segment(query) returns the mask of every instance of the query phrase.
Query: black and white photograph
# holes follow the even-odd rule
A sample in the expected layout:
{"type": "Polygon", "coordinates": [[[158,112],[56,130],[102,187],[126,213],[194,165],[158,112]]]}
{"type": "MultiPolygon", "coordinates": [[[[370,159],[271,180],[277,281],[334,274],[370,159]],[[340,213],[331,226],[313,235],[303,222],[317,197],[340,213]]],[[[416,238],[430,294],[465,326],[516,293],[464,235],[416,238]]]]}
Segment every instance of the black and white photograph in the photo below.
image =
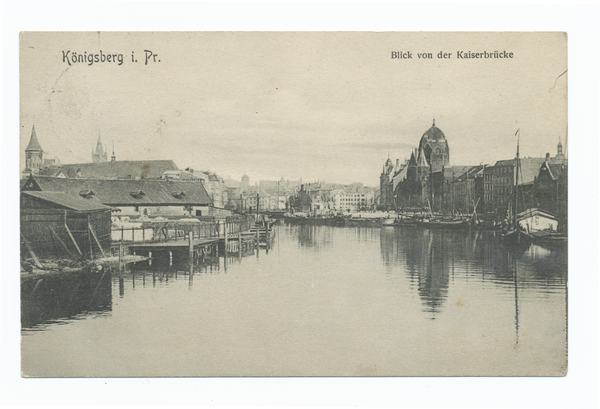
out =
{"type": "Polygon", "coordinates": [[[20,263],[21,371],[23,377],[129,377],[566,376],[568,368],[568,218],[567,33],[552,32],[221,32],[21,32],[20,37],[20,263]]]}

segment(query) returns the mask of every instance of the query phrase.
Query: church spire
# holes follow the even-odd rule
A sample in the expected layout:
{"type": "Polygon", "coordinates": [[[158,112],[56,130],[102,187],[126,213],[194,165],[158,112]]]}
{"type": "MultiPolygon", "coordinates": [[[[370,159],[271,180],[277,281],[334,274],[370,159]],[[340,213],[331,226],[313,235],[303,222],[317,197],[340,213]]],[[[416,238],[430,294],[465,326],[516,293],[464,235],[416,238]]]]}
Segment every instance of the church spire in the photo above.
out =
{"type": "Polygon", "coordinates": [[[103,146],[101,140],[101,135],[99,130],[97,145],[96,146],[96,153],[100,154],[101,153],[104,151],[103,146]]]}
{"type": "Polygon", "coordinates": [[[435,117],[433,117],[433,125],[431,126],[435,127],[435,117]]]}
{"type": "Polygon", "coordinates": [[[557,147],[557,158],[564,158],[563,149],[563,147],[561,141],[561,137],[559,134],[559,141],[557,147]]]}
{"type": "Polygon", "coordinates": [[[43,151],[36,136],[35,125],[33,125],[32,130],[31,137],[28,145],[25,151],[43,151]]]}
{"type": "Polygon", "coordinates": [[[99,130],[97,143],[95,149],[92,150],[92,162],[96,163],[99,162],[106,162],[107,160],[107,151],[104,150],[101,139],[100,131],[99,130]]]}

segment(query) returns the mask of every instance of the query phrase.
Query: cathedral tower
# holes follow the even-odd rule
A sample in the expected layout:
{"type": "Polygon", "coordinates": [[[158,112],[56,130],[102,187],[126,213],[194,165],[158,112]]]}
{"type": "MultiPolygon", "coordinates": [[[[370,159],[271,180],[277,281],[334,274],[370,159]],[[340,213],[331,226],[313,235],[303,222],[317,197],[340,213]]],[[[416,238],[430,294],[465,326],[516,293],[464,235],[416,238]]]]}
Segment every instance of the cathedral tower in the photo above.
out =
{"type": "Polygon", "coordinates": [[[40,145],[36,135],[35,126],[33,126],[30,140],[28,145],[25,151],[26,157],[26,168],[23,175],[38,174],[43,166],[43,151],[40,145]]]}
{"type": "Polygon", "coordinates": [[[107,153],[104,149],[101,140],[100,133],[98,139],[97,144],[95,150],[92,151],[92,162],[96,163],[99,162],[106,162],[107,160],[107,153]]]}

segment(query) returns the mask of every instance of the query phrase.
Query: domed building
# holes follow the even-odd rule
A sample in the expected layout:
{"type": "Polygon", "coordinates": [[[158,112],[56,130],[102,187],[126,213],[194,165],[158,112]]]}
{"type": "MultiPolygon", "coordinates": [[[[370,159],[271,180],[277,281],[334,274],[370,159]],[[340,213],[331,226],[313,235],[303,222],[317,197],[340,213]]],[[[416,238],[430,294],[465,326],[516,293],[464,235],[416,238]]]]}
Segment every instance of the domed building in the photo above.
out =
{"type": "Polygon", "coordinates": [[[443,170],[445,166],[449,166],[449,158],[450,156],[448,143],[444,134],[439,128],[435,126],[435,120],[434,118],[432,127],[425,132],[421,138],[419,145],[419,157],[417,158],[417,162],[421,163],[424,158],[432,173],[439,172],[443,170]]]}
{"type": "Polygon", "coordinates": [[[397,198],[397,207],[411,208],[428,207],[439,208],[444,201],[444,186],[447,173],[451,172],[450,161],[449,145],[444,132],[435,125],[435,118],[432,125],[422,136],[419,142],[418,148],[411,153],[404,179],[398,183],[392,195],[397,198]]]}

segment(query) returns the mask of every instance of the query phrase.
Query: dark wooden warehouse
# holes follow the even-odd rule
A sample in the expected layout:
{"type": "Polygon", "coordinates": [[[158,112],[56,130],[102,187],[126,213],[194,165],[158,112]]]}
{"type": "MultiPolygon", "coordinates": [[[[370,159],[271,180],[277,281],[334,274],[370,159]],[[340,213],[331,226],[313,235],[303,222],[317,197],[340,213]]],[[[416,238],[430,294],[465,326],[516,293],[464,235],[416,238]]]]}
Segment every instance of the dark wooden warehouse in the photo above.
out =
{"type": "Polygon", "coordinates": [[[111,244],[111,208],[92,200],[71,196],[61,192],[31,191],[21,191],[21,214],[20,218],[21,232],[21,258],[31,257],[31,250],[39,258],[54,258],[93,259],[109,255],[111,244]]]}

